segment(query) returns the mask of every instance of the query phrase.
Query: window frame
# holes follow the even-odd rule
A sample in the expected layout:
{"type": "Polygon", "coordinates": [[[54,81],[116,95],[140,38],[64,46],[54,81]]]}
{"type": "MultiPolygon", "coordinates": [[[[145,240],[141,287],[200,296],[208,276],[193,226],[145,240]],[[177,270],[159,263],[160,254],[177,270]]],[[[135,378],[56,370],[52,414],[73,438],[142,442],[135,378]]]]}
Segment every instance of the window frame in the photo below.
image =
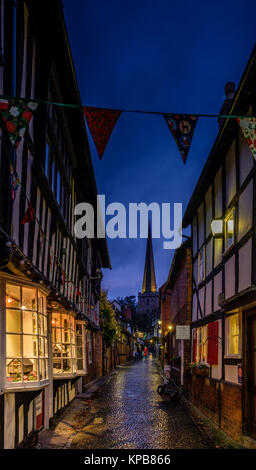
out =
{"type": "Polygon", "coordinates": [[[52,313],[52,341],[51,345],[52,349],[52,366],[53,378],[65,377],[70,376],[77,376],[76,353],[76,349],[75,326],[75,316],[69,311],[64,311],[60,308],[56,308],[52,313]],[[54,349],[55,345],[59,350],[60,356],[59,358],[61,366],[59,369],[54,368],[54,349]],[[53,315],[59,315],[60,322],[60,326],[53,326],[53,315]],[[64,360],[70,361],[71,365],[71,370],[64,371],[63,366],[64,360]],[[65,314],[68,318],[69,325],[66,329],[63,325],[63,317],[65,314]],[[70,355],[65,356],[65,347],[70,349],[70,355]],[[69,341],[64,341],[65,337],[65,332],[69,334],[69,341]],[[57,332],[61,333],[60,334],[60,339],[58,340],[57,332]],[[72,323],[73,321],[74,329],[72,329],[72,323]],[[56,335],[54,340],[54,329],[56,335]],[[58,345],[62,346],[60,349],[58,345]],[[71,323],[71,318],[73,319],[71,323]],[[59,370],[59,372],[56,371],[59,370]]]}
{"type": "Polygon", "coordinates": [[[1,306],[2,313],[0,313],[0,317],[5,341],[2,360],[2,377],[5,390],[28,389],[40,388],[45,385],[49,384],[49,332],[48,323],[47,296],[48,292],[41,286],[34,284],[24,282],[19,279],[15,279],[11,276],[0,276],[0,289],[3,293],[3,298],[1,306]],[[23,308],[22,302],[23,292],[26,288],[36,290],[36,308],[23,308]],[[18,359],[21,363],[21,381],[7,380],[12,377],[7,375],[7,367],[12,363],[8,362],[18,359]],[[7,286],[19,287],[20,295],[20,299],[19,306],[7,306],[7,286]],[[7,330],[7,320],[8,310],[18,312],[20,317],[20,326],[18,332],[7,330]],[[7,354],[7,335],[19,337],[20,343],[20,355],[11,354],[7,354]],[[36,331],[24,332],[24,317],[25,313],[31,313],[31,319],[36,315],[36,331]],[[30,354],[29,357],[24,355],[24,339],[32,337],[34,342],[36,337],[36,353],[30,354]],[[37,380],[24,380],[24,376],[29,375],[33,370],[36,361],[37,365],[37,380]],[[34,361],[32,371],[25,375],[24,366],[24,360],[34,361]],[[38,300],[43,297],[45,300],[44,309],[40,308],[38,300]],[[44,377],[40,379],[41,371],[44,371],[44,377]],[[41,353],[40,344],[43,349],[43,354],[39,354],[41,353]]]}
{"type": "Polygon", "coordinates": [[[242,316],[240,312],[238,312],[231,315],[228,315],[225,319],[225,358],[236,358],[240,359],[242,356],[242,316]],[[236,316],[238,316],[238,335],[232,335],[234,336],[238,336],[238,348],[239,352],[235,354],[231,353],[230,350],[230,346],[229,342],[230,340],[229,336],[230,328],[230,320],[234,318],[236,316]]]}
{"type": "Polygon", "coordinates": [[[82,326],[82,334],[80,335],[77,335],[76,327],[75,330],[75,341],[78,339],[76,338],[81,336],[82,338],[82,346],[78,346],[76,341],[76,353],[77,369],[77,374],[79,375],[83,375],[87,374],[88,367],[87,366],[86,344],[86,327],[85,322],[80,321],[76,321],[75,323],[75,328],[78,324],[82,326]],[[79,369],[78,366],[78,360],[82,358],[78,358],[77,349],[78,347],[82,347],[82,352],[83,358],[82,356],[83,364],[83,369],[79,369]]]}
{"type": "Polygon", "coordinates": [[[233,207],[224,218],[224,253],[225,253],[231,249],[234,246],[235,242],[235,224],[236,218],[235,220],[236,215],[235,212],[235,208],[233,207]],[[233,220],[233,233],[232,237],[230,237],[228,237],[228,221],[231,221],[229,220],[233,220]],[[229,244],[229,239],[230,239],[232,238],[232,242],[229,244]]]}

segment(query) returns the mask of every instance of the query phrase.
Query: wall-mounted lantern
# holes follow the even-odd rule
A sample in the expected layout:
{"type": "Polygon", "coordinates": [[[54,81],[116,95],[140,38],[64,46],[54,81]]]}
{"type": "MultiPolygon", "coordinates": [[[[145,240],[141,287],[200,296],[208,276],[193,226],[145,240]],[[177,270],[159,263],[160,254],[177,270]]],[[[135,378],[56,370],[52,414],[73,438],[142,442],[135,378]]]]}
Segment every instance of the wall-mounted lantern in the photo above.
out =
{"type": "Polygon", "coordinates": [[[223,219],[213,219],[211,223],[211,227],[212,233],[214,237],[222,237],[224,233],[224,223],[223,219]]]}

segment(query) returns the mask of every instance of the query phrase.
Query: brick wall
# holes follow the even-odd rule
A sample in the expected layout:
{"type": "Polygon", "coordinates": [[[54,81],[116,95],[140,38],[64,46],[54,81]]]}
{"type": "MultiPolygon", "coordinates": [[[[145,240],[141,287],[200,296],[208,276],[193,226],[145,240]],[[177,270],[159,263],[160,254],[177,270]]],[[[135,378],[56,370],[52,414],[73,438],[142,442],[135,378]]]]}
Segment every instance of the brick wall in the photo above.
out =
{"type": "Polygon", "coordinates": [[[242,388],[234,384],[225,383],[221,383],[219,392],[219,382],[206,378],[193,376],[189,375],[186,380],[186,387],[189,393],[189,397],[194,404],[210,419],[219,426],[229,435],[234,439],[238,440],[242,433],[242,388]],[[219,413],[219,403],[221,408],[221,413],[219,413]]]}

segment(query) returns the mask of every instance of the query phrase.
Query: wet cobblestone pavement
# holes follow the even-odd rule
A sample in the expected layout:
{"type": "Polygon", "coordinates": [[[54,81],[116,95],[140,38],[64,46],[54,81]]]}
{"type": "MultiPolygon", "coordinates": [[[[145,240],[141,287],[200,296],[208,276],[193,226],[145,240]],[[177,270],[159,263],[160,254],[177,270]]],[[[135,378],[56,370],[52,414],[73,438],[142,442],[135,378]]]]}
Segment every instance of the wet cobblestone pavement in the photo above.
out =
{"type": "Polygon", "coordinates": [[[163,401],[156,391],[162,380],[154,360],[149,358],[123,367],[110,381],[101,387],[92,400],[78,400],[80,411],[73,422],[73,434],[69,439],[69,448],[91,449],[155,449],[159,448],[168,449],[188,448],[193,449],[206,449],[207,445],[194,423],[180,404],[175,404],[168,401],[163,401]]]}

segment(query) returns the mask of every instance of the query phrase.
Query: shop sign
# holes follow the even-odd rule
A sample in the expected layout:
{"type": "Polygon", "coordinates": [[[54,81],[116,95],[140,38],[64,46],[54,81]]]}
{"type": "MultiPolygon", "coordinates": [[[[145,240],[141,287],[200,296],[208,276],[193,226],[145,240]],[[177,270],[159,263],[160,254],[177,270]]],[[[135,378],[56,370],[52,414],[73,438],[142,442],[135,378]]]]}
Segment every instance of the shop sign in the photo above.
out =
{"type": "Polygon", "coordinates": [[[176,325],[176,340],[183,340],[190,339],[190,326],[188,325],[176,325]]]}

